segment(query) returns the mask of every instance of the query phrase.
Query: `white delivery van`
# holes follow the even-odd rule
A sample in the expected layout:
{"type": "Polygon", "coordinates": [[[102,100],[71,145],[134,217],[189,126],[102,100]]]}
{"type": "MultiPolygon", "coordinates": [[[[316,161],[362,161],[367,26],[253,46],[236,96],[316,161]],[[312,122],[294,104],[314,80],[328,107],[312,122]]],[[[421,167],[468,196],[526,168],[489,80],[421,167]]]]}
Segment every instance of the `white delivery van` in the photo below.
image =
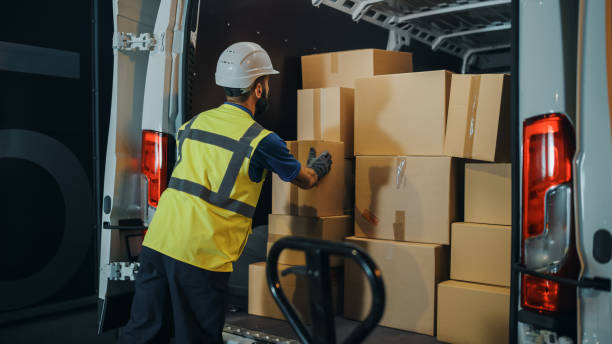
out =
{"type": "Polygon", "coordinates": [[[612,142],[611,138],[612,44],[612,1],[540,1],[520,0],[516,5],[518,29],[515,68],[517,75],[517,114],[513,186],[515,191],[513,227],[514,234],[511,329],[511,338],[521,343],[612,343],[612,298],[610,292],[612,241],[610,226],[612,222],[612,142]]]}
{"type": "MultiPolygon", "coordinates": [[[[513,188],[513,239],[510,320],[510,343],[612,343],[612,299],[609,294],[612,274],[612,127],[612,0],[463,0],[459,1],[363,0],[311,0],[314,6],[324,5],[351,15],[354,21],[362,20],[389,30],[388,49],[398,49],[414,40],[463,59],[462,73],[473,67],[483,69],[503,66],[490,57],[476,58],[479,54],[504,51],[511,47],[512,59],[499,54],[493,56],[499,61],[507,60],[512,66],[513,188]]],[[[199,0],[113,0],[114,27],[113,46],[114,56],[112,105],[105,168],[100,250],[99,299],[99,331],[121,326],[127,321],[133,291],[132,282],[138,268],[137,258],[143,236],[172,170],[175,158],[175,131],[186,120],[185,106],[190,100],[190,72],[198,31],[199,0]]]]}

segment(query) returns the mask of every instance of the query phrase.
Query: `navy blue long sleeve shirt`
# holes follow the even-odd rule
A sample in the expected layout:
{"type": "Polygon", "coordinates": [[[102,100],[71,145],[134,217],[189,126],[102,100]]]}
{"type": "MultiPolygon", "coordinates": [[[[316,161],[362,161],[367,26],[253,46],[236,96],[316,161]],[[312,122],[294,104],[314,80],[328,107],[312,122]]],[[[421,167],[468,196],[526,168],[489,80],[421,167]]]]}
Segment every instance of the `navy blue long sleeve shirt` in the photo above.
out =
{"type": "MultiPolygon", "coordinates": [[[[275,133],[271,133],[264,138],[260,142],[252,156],[249,171],[249,176],[252,181],[256,182],[260,182],[262,178],[264,169],[269,170],[277,174],[283,181],[290,182],[296,178],[301,168],[301,163],[294,158],[289,151],[285,142],[275,133]]],[[[246,112],[252,117],[254,117],[250,110],[238,104],[226,102],[226,104],[235,106],[246,112]]]]}

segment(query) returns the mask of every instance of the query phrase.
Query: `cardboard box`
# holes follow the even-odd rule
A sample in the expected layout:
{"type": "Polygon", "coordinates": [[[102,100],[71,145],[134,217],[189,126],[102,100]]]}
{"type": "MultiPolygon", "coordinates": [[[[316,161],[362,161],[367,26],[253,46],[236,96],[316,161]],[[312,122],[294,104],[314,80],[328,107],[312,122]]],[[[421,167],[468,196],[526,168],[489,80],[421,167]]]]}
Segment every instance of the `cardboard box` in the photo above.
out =
{"type": "Polygon", "coordinates": [[[450,86],[451,73],[447,71],[430,71],[425,72],[380,76],[369,78],[360,79],[356,81],[355,95],[355,155],[444,155],[444,146],[448,98],[450,86]]]}
{"type": "Polygon", "coordinates": [[[502,74],[469,75],[455,74],[452,78],[449,105],[445,146],[445,155],[488,161],[505,162],[510,162],[509,87],[509,76],[502,74]]]}
{"type": "Polygon", "coordinates": [[[456,281],[447,281],[439,284],[438,289],[437,336],[438,341],[460,344],[473,344],[508,343],[509,311],[509,301],[510,295],[509,288],[456,281]]]}
{"type": "Polygon", "coordinates": [[[346,198],[345,211],[344,213],[354,215],[355,199],[355,170],[356,164],[354,158],[350,159],[345,159],[345,189],[347,190],[348,196],[346,198]]]}
{"type": "MultiPolygon", "coordinates": [[[[266,274],[266,262],[260,262],[249,265],[248,310],[249,314],[267,317],[284,320],[284,316],[278,307],[271,294],[268,286],[266,274]]],[[[308,281],[307,276],[291,274],[285,276],[280,276],[280,272],[290,267],[289,265],[283,265],[279,264],[278,268],[280,279],[281,287],[287,298],[307,323],[311,323],[308,281]]],[[[340,268],[334,268],[330,270],[333,301],[337,314],[342,308],[342,296],[343,270],[340,268]]]]}
{"type": "Polygon", "coordinates": [[[345,146],[345,157],[353,158],[353,144],[354,138],[353,133],[354,121],[354,90],[350,88],[333,87],[333,88],[310,89],[298,90],[298,132],[297,136],[298,140],[313,140],[336,141],[344,142],[345,146]]]}
{"type": "Polygon", "coordinates": [[[385,74],[408,73],[413,71],[412,53],[391,51],[375,49],[364,49],[360,50],[354,50],[308,55],[301,57],[302,73],[302,88],[307,89],[331,87],[343,87],[354,88],[354,81],[359,78],[385,74]]]}
{"type": "Polygon", "coordinates": [[[343,142],[319,141],[287,141],[288,149],[302,165],[306,165],[310,147],[314,147],[318,155],[327,149],[332,156],[332,166],[330,172],[313,188],[306,190],[302,189],[291,183],[282,181],[275,173],[272,178],[272,213],[277,214],[318,217],[344,215],[344,210],[350,202],[350,191],[345,181],[347,174],[345,169],[344,146],[343,142]]]}
{"type": "Polygon", "coordinates": [[[510,287],[511,247],[511,226],[505,226],[469,223],[453,223],[451,233],[451,279],[510,287]]]}
{"type": "Polygon", "coordinates": [[[469,163],[465,165],[465,210],[464,214],[465,222],[510,225],[512,224],[511,203],[511,164],[469,163]]]}
{"type": "MultiPolygon", "coordinates": [[[[381,271],[386,293],[386,307],[379,325],[430,335],[435,335],[436,286],[441,281],[448,279],[448,247],[439,245],[367,239],[351,237],[346,242],[360,246],[372,257],[381,271]]],[[[360,267],[352,260],[346,258],[345,265],[344,315],[348,318],[358,320],[363,320],[371,308],[371,297],[369,285],[360,267]]]]}
{"type": "MultiPolygon", "coordinates": [[[[267,248],[268,252],[274,243],[281,238],[288,236],[296,236],[333,241],[342,241],[348,236],[352,235],[353,229],[353,217],[348,215],[325,217],[307,217],[284,215],[279,215],[269,214],[268,239],[267,248]]],[[[288,250],[283,250],[278,260],[278,264],[297,265],[306,265],[305,255],[303,251],[288,250]]],[[[343,266],[343,261],[342,257],[334,256],[330,256],[330,266],[343,266]]]]}
{"type": "Polygon", "coordinates": [[[455,221],[457,203],[455,197],[456,162],[451,157],[357,156],[356,178],[355,235],[360,237],[443,244],[447,246],[450,242],[450,224],[455,221]]]}

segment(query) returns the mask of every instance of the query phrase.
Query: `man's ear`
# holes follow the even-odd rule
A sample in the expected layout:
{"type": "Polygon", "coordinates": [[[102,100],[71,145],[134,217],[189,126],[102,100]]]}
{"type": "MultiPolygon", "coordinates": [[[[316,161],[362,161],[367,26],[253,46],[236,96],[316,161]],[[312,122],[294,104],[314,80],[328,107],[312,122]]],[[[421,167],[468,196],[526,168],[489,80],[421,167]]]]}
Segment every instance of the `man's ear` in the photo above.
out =
{"type": "Polygon", "coordinates": [[[254,92],[257,99],[261,98],[263,93],[263,88],[261,83],[257,83],[256,87],[255,88],[255,92],[254,92]]]}

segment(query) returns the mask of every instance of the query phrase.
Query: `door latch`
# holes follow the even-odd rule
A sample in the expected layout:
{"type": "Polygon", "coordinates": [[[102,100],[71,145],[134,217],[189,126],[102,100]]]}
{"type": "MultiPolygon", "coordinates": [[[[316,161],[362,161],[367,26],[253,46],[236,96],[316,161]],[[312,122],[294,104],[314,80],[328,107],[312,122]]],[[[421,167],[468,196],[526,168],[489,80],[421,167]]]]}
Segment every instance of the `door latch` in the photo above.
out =
{"type": "Polygon", "coordinates": [[[108,279],[113,280],[134,281],[135,277],[138,273],[138,271],[140,264],[137,262],[113,262],[107,265],[108,279]]]}
{"type": "Polygon", "coordinates": [[[165,33],[160,33],[156,34],[152,33],[144,33],[138,34],[126,32],[115,32],[113,39],[113,49],[128,51],[132,51],[136,50],[141,51],[151,51],[162,52],[164,49],[163,44],[165,33]]]}

